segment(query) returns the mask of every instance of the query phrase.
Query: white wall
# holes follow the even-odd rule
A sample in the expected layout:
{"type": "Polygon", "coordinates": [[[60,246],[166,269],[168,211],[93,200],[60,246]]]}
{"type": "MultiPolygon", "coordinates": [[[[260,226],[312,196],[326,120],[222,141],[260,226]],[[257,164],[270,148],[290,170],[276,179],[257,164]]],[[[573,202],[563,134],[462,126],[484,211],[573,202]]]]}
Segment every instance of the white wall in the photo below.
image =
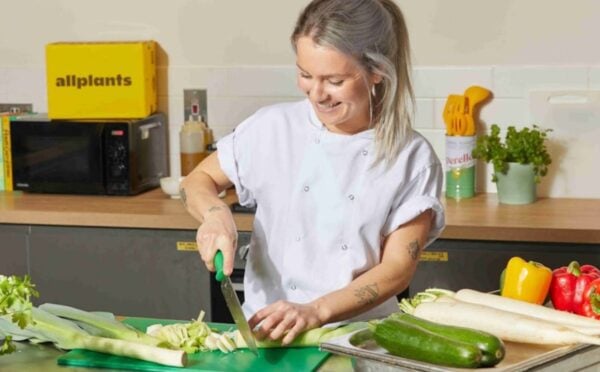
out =
{"type": "MultiPolygon", "coordinates": [[[[63,41],[155,39],[162,48],[159,70],[160,106],[170,117],[171,170],[173,174],[179,174],[178,141],[177,133],[183,121],[183,88],[208,88],[208,120],[218,137],[230,131],[234,125],[261,105],[299,98],[294,79],[294,58],[289,42],[289,36],[298,13],[307,1],[258,0],[252,1],[215,0],[211,1],[107,0],[3,0],[0,27],[0,102],[32,102],[37,112],[47,110],[44,61],[44,47],[48,42],[63,41]]],[[[530,96],[537,91],[577,90],[593,97],[593,90],[600,90],[600,48],[596,39],[600,32],[600,2],[592,0],[552,1],[398,0],[405,13],[411,35],[417,99],[416,127],[430,139],[442,159],[444,155],[444,134],[441,112],[446,94],[460,93],[471,84],[484,85],[494,91],[494,99],[480,111],[484,128],[492,123],[524,125],[535,121],[543,126],[567,126],[567,121],[550,121],[545,101],[532,108],[530,96]]],[[[594,166],[600,158],[597,152],[568,152],[574,140],[567,130],[555,130],[553,140],[560,144],[551,173],[540,187],[541,195],[600,198],[600,189],[579,185],[599,183],[594,166]]],[[[574,118],[587,115],[584,131],[590,143],[600,141],[600,135],[593,125],[600,124],[592,105],[577,107],[561,117],[574,118]]],[[[489,169],[479,171],[479,189],[494,192],[496,188],[489,181],[489,169]]]]}
{"type": "MultiPolygon", "coordinates": [[[[48,42],[64,40],[114,40],[151,38],[157,40],[168,53],[170,65],[218,66],[227,65],[270,65],[291,64],[293,60],[288,38],[298,13],[308,1],[290,0],[102,0],[1,0],[3,19],[0,23],[0,66],[43,66],[43,46],[48,42]]],[[[597,36],[600,32],[600,2],[593,0],[552,1],[542,0],[509,0],[491,1],[469,0],[397,0],[405,14],[410,31],[416,65],[441,66],[447,65],[544,64],[587,64],[600,62],[600,50],[597,46],[597,36]]]]}

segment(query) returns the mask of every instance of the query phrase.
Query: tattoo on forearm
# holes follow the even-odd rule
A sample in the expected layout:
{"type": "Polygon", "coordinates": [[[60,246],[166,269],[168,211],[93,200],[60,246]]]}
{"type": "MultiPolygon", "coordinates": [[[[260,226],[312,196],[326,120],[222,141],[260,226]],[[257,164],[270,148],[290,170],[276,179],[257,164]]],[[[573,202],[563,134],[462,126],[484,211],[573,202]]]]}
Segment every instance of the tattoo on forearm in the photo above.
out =
{"type": "Polygon", "coordinates": [[[379,289],[377,284],[373,283],[360,288],[355,290],[355,295],[358,299],[358,304],[362,305],[369,304],[373,304],[379,296],[379,289]]]}
{"type": "Polygon", "coordinates": [[[414,241],[409,243],[408,246],[408,252],[410,256],[414,261],[418,260],[420,253],[420,248],[418,240],[414,240],[414,241]]]}
{"type": "Polygon", "coordinates": [[[212,206],[214,207],[210,207],[207,211],[207,213],[212,212],[219,210],[222,210],[227,208],[223,206],[212,206]]]}
{"type": "Polygon", "coordinates": [[[187,208],[187,198],[186,193],[184,188],[180,188],[179,192],[181,200],[185,207],[187,208]]]}

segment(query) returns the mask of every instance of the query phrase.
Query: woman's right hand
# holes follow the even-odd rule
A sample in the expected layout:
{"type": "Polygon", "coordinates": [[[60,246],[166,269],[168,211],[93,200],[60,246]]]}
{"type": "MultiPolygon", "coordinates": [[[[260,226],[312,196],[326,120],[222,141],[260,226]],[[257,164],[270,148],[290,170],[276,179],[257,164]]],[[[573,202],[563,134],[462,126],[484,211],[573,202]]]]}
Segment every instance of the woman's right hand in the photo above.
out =
{"type": "Polygon", "coordinates": [[[204,215],[204,220],[198,229],[196,239],[199,253],[207,268],[211,272],[215,272],[214,261],[214,256],[219,249],[223,255],[223,273],[228,276],[232,274],[234,257],[237,245],[237,231],[232,213],[228,207],[224,205],[219,206],[211,207],[204,215]]]}

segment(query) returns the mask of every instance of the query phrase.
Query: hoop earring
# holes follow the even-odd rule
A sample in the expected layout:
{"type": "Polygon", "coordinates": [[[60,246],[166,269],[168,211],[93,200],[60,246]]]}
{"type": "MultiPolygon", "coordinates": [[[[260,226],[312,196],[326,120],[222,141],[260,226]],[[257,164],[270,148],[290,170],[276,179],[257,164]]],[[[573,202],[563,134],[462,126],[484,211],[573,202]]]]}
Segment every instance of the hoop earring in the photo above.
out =
{"type": "Polygon", "coordinates": [[[372,85],[371,92],[372,96],[374,97],[376,96],[376,92],[375,85],[376,84],[372,85]]]}

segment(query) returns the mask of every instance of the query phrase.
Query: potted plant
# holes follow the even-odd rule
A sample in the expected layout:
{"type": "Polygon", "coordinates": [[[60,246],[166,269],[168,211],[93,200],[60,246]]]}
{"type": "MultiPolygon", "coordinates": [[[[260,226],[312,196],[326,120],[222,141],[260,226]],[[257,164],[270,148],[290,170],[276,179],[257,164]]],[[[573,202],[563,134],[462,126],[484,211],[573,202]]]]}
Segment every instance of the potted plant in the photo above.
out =
{"type": "Polygon", "coordinates": [[[525,204],[532,203],[536,198],[536,184],[541,181],[541,177],[545,176],[552,161],[546,147],[547,134],[552,129],[542,129],[535,125],[518,130],[513,126],[508,127],[503,142],[500,136],[500,127],[496,124],[492,124],[490,133],[479,137],[471,155],[476,159],[480,159],[493,164],[494,172],[492,176],[492,181],[497,183],[499,203],[510,204],[525,204]]]}

